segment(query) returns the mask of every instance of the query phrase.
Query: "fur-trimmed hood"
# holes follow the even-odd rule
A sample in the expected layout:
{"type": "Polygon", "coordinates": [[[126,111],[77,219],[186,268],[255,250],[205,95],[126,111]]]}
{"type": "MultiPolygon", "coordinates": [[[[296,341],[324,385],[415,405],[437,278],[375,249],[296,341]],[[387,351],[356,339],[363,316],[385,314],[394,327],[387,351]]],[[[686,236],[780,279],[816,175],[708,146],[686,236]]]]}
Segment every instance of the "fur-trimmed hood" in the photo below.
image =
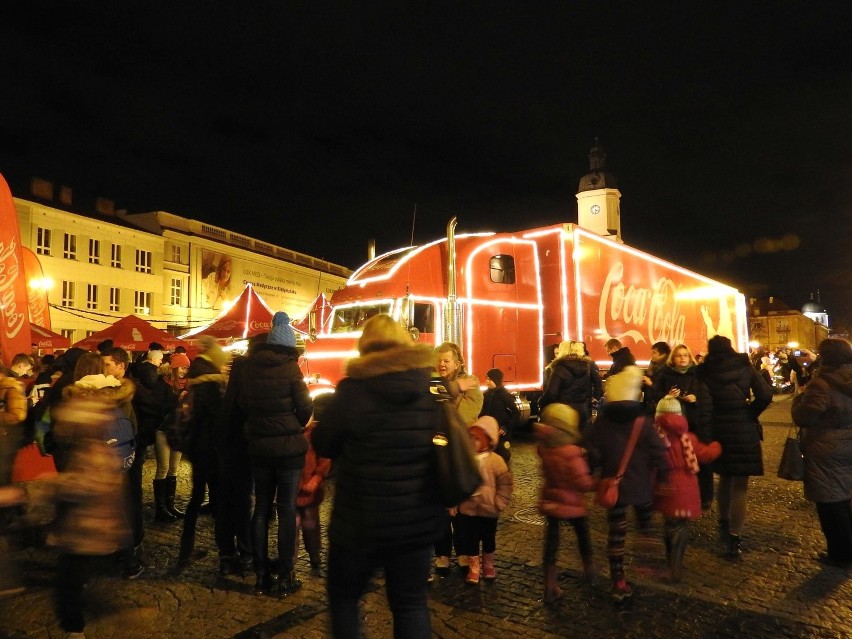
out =
{"type": "Polygon", "coordinates": [[[414,369],[428,369],[430,372],[435,369],[436,355],[433,348],[425,344],[417,344],[410,346],[399,346],[384,350],[375,352],[349,360],[346,366],[346,375],[356,379],[364,379],[392,373],[397,373],[414,369]]]}
{"type": "Polygon", "coordinates": [[[98,375],[89,375],[65,387],[62,392],[63,399],[74,399],[93,398],[114,402],[120,404],[131,401],[135,392],[135,386],[132,380],[125,378],[119,380],[112,376],[98,375]]]}
{"type": "Polygon", "coordinates": [[[206,373],[187,379],[185,390],[188,390],[193,387],[205,383],[211,383],[211,382],[219,384],[219,386],[224,388],[227,384],[227,377],[221,373],[206,373]]]}

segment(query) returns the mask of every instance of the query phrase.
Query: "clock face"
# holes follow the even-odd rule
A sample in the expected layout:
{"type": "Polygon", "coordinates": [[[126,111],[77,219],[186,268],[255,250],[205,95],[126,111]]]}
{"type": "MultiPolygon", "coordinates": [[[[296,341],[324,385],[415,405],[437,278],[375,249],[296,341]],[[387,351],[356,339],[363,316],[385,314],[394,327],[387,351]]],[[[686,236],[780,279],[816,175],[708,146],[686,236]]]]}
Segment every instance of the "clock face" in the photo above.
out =
{"type": "Polygon", "coordinates": [[[590,211],[593,215],[599,214],[601,209],[599,205],[595,204],[591,206],[590,211]]]}

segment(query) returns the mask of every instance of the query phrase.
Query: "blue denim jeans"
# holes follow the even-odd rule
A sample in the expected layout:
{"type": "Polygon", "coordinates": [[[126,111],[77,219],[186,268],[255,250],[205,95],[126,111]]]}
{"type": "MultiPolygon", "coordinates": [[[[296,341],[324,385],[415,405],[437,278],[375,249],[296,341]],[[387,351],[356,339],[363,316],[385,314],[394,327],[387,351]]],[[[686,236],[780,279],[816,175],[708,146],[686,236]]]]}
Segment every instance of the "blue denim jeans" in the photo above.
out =
{"type": "Polygon", "coordinates": [[[372,552],[342,547],[333,543],[329,547],[327,590],[329,597],[333,636],[337,639],[357,639],[361,638],[359,602],[377,566],[383,566],[386,584],[386,592],[393,619],[394,639],[427,639],[431,637],[430,613],[427,604],[427,581],[431,566],[432,546],[401,550],[377,550],[372,552]]]}
{"type": "Polygon", "coordinates": [[[251,462],[251,469],[255,490],[255,508],[252,520],[252,541],[255,572],[259,575],[269,574],[268,529],[273,503],[277,502],[278,532],[278,571],[280,575],[287,575],[293,568],[293,560],[296,530],[296,500],[302,468],[282,468],[282,460],[278,458],[262,458],[252,457],[251,462]]]}

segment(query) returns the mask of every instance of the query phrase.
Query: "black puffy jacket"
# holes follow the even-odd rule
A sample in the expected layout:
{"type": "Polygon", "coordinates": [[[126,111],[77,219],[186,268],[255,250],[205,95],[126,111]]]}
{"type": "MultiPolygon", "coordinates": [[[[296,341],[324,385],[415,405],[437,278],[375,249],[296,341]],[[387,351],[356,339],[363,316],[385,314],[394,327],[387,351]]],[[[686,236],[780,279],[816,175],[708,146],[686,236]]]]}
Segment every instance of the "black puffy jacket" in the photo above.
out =
{"type": "Polygon", "coordinates": [[[712,438],[722,444],[722,454],[712,465],[713,471],[720,474],[739,476],[763,475],[763,466],[761,442],[762,432],[758,418],[772,401],[772,390],[752,365],[746,355],[733,352],[729,354],[709,353],[704,363],[694,368],[697,378],[706,384],[712,400],[712,438]]]}
{"type": "Polygon", "coordinates": [[[299,468],[303,467],[307,443],[302,431],[313,411],[313,404],[299,367],[297,351],[293,348],[281,345],[263,344],[248,358],[242,370],[237,402],[245,417],[248,451],[251,457],[290,458],[290,463],[287,467],[299,468]]]}
{"type": "Polygon", "coordinates": [[[395,347],[351,360],[347,367],[347,377],[341,381],[331,403],[312,432],[312,443],[318,455],[333,459],[336,476],[334,504],[329,529],[329,538],[332,543],[363,552],[386,548],[416,548],[430,545],[440,536],[446,515],[436,494],[432,440],[439,418],[439,406],[430,395],[429,382],[434,362],[434,351],[425,345],[395,347]]]}

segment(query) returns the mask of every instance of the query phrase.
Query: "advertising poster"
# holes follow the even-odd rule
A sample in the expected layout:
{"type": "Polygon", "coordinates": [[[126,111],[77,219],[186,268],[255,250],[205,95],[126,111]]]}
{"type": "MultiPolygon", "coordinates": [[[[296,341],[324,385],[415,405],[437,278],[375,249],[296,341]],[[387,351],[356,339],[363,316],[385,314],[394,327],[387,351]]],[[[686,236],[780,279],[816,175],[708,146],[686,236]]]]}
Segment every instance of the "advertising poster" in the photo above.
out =
{"type": "Polygon", "coordinates": [[[321,292],[328,297],[336,290],[345,284],[345,279],[316,271],[306,272],[304,268],[282,262],[271,264],[253,260],[238,258],[224,252],[201,249],[201,268],[200,307],[221,310],[238,298],[247,284],[251,284],[255,291],[265,302],[273,312],[281,310],[286,311],[294,320],[301,316],[321,292]]]}
{"type": "Polygon", "coordinates": [[[11,193],[5,179],[0,174],[0,354],[4,363],[9,364],[16,353],[31,353],[31,333],[30,329],[27,286],[20,240],[18,219],[11,193]]]}

